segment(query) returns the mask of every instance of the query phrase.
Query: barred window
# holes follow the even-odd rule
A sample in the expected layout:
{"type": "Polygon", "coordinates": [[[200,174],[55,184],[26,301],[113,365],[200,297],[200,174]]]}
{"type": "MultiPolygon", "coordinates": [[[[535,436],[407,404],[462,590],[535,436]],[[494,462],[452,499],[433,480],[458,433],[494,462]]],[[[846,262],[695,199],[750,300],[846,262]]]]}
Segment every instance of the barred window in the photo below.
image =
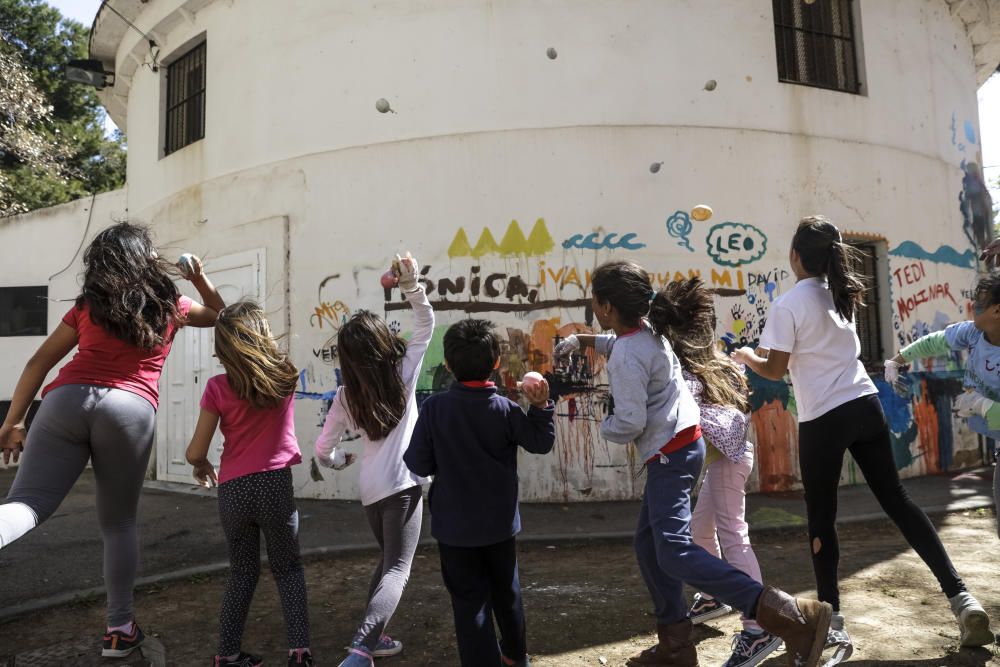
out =
{"type": "Polygon", "coordinates": [[[860,276],[866,287],[864,305],[858,309],[855,315],[856,330],[861,344],[861,362],[870,370],[879,369],[883,360],[882,337],[882,326],[880,314],[880,299],[877,246],[870,243],[849,242],[860,254],[859,262],[852,268],[860,276]]]}
{"type": "Polygon", "coordinates": [[[48,332],[47,326],[48,302],[47,286],[20,286],[18,287],[0,287],[0,337],[31,336],[45,336],[48,332]]]}
{"type": "Polygon", "coordinates": [[[166,74],[166,123],[164,156],[203,138],[205,129],[206,63],[206,43],[202,42],[168,66],[166,74]]]}
{"type": "Polygon", "coordinates": [[[816,0],[808,4],[805,0],[773,0],[778,77],[781,82],[795,83],[853,93],[861,92],[855,40],[854,0],[816,0]]]}

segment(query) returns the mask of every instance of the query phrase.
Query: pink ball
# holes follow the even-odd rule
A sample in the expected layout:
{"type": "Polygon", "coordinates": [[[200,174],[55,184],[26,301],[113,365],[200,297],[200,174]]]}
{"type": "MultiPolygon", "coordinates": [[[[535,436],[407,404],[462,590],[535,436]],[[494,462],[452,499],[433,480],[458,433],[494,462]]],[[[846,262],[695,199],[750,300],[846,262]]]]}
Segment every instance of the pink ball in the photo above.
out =
{"type": "Polygon", "coordinates": [[[540,373],[533,371],[527,373],[523,376],[522,383],[522,387],[527,388],[539,384],[544,381],[544,377],[540,373]]]}
{"type": "Polygon", "coordinates": [[[386,289],[390,289],[397,284],[397,277],[392,269],[390,269],[381,276],[380,280],[382,287],[386,289]]]}

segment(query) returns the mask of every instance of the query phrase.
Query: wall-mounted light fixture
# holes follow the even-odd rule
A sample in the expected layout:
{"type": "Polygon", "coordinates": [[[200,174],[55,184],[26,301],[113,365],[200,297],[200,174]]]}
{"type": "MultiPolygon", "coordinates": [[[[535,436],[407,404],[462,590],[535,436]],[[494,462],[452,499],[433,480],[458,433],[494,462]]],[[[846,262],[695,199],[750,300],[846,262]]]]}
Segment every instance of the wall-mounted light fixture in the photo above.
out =
{"type": "Polygon", "coordinates": [[[114,73],[105,71],[101,61],[92,59],[78,59],[69,61],[64,68],[66,79],[71,82],[92,86],[100,90],[114,83],[114,73]]]}

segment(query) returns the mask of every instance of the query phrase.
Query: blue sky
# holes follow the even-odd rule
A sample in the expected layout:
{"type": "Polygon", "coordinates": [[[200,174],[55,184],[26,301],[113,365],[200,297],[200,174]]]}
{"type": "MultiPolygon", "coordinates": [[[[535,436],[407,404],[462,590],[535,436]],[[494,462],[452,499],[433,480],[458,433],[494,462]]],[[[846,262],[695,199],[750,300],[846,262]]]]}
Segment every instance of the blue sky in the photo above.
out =
{"type": "MultiPolygon", "coordinates": [[[[987,183],[991,184],[995,203],[1000,201],[1000,190],[994,185],[1000,175],[1000,75],[994,75],[979,91],[980,130],[987,183]]],[[[63,14],[90,26],[102,0],[48,0],[49,4],[59,8],[63,14]]],[[[109,118],[108,123],[113,126],[109,118]]]]}

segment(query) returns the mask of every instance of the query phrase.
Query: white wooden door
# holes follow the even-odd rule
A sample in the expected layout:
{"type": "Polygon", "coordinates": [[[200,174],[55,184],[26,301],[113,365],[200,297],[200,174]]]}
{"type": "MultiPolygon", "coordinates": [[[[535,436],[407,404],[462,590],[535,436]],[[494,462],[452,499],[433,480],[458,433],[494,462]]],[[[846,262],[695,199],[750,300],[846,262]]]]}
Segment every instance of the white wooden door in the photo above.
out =
{"type": "MultiPolygon", "coordinates": [[[[198,417],[200,400],[205,382],[211,377],[224,371],[214,356],[214,330],[210,328],[183,327],[177,334],[160,380],[160,399],[157,430],[157,479],[195,484],[184,456],[198,417]]],[[[228,305],[242,298],[253,298],[264,308],[265,254],[263,249],[206,259],[206,273],[228,305]]],[[[217,467],[222,448],[221,434],[216,432],[208,457],[217,467]]],[[[185,280],[180,286],[182,294],[198,299],[197,291],[185,280]]]]}

